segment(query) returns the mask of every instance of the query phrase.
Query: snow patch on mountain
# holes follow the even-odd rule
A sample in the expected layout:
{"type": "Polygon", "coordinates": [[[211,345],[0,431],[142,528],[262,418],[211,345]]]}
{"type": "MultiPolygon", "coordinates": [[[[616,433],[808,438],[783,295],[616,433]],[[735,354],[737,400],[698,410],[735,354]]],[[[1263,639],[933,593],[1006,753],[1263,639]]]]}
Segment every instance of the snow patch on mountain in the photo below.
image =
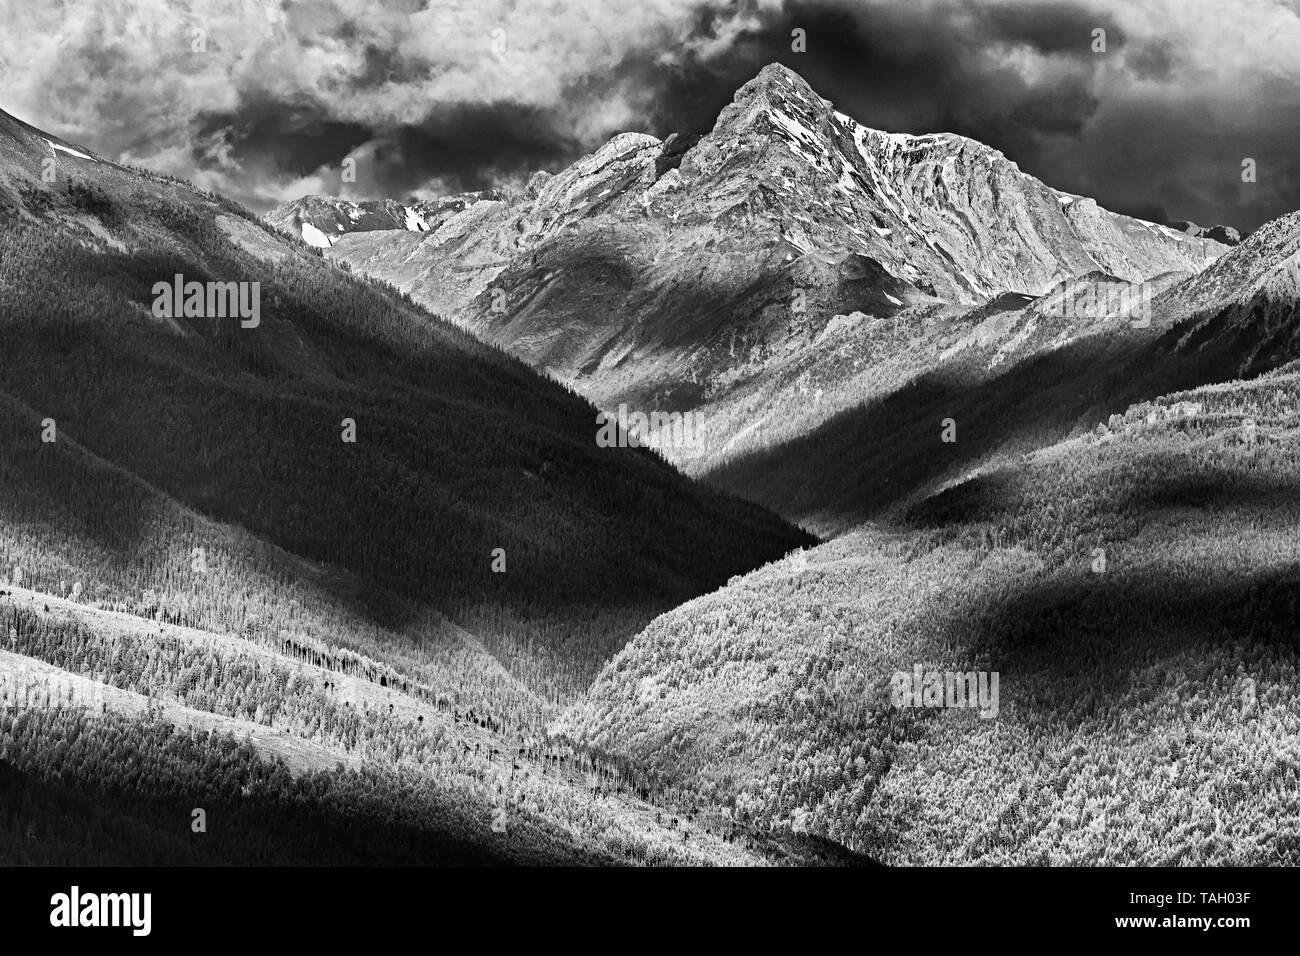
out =
{"type": "Polygon", "coordinates": [[[410,207],[404,207],[405,213],[404,226],[408,231],[421,232],[426,232],[430,230],[428,224],[420,214],[410,207]]]}
{"type": "Polygon", "coordinates": [[[331,247],[333,243],[328,236],[315,226],[308,222],[303,222],[301,226],[301,236],[305,242],[314,247],[327,249],[331,247]]]}
{"type": "Polygon", "coordinates": [[[46,143],[54,150],[63,152],[78,158],[89,160],[93,162],[98,162],[94,158],[84,153],[77,150],[54,142],[46,138],[46,143]]]}

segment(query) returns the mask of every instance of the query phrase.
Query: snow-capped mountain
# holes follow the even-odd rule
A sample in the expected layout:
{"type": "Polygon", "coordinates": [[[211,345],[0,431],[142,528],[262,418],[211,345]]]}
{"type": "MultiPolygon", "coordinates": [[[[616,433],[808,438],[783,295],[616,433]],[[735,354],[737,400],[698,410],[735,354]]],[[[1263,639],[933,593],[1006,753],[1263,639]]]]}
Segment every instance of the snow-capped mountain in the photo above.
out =
{"type": "MultiPolygon", "coordinates": [[[[892,275],[946,301],[978,302],[1005,291],[1039,294],[1063,278],[1099,270],[1133,282],[1171,271],[1195,271],[1227,248],[1212,238],[1108,212],[1091,200],[1052,189],[1021,170],[997,150],[953,134],[907,135],[864,128],[820,97],[795,72],[774,63],[740,89],[711,132],[693,144],[674,136],[665,141],[643,134],[623,134],[555,176],[538,173],[523,196],[473,194],[448,200],[451,216],[430,217],[428,209],[381,201],[357,204],[311,196],[277,208],[267,218],[281,228],[306,230],[311,241],[335,245],[341,258],[351,258],[355,248],[339,238],[356,231],[393,230],[436,233],[445,224],[456,234],[455,215],[483,197],[503,202],[496,215],[475,224],[481,233],[505,232],[508,242],[484,233],[475,242],[496,249],[480,278],[483,289],[507,263],[501,257],[530,252],[568,226],[607,217],[626,223],[646,221],[674,227],[683,238],[695,226],[730,235],[750,253],[777,264],[804,256],[870,255],[892,275]]],[[[428,292],[418,274],[399,268],[393,276],[418,297],[428,292]]],[[[387,272],[368,250],[355,249],[369,271],[387,272]]],[[[421,255],[435,256],[443,242],[425,243],[421,255]]],[[[464,306],[439,300],[438,306],[460,314],[464,306]]]]}
{"type": "MultiPolygon", "coordinates": [[[[740,89],[710,132],[685,149],[644,136],[623,135],[544,183],[533,198],[500,213],[501,232],[465,241],[494,247],[478,278],[484,287],[466,308],[446,310],[485,336],[576,385],[600,403],[635,400],[685,409],[708,401],[806,348],[842,316],[857,313],[886,318],[925,304],[969,309],[1007,294],[1037,297],[1069,278],[1098,274],[1128,283],[1199,272],[1229,247],[1101,209],[1093,200],[1056,191],[1023,172],[999,152],[969,139],[945,134],[915,136],[869,130],[833,108],[793,72],[774,64],[740,89]]],[[[394,276],[377,247],[359,268],[394,276]]],[[[416,277],[405,287],[418,297],[425,289],[416,277]]],[[[411,253],[402,268],[421,260],[411,253]]]]}
{"type": "Polygon", "coordinates": [[[1223,251],[1221,245],[1198,241],[1165,227],[1108,212],[1088,199],[1053,190],[1024,172],[994,148],[953,134],[908,135],[868,129],[836,110],[791,70],[772,64],[738,92],[709,135],[687,153],[667,189],[683,201],[669,204],[668,214],[756,220],[777,233],[791,255],[843,250],[873,256],[891,273],[951,301],[980,301],[1007,290],[1037,295],[1062,278],[1098,270],[1135,282],[1166,271],[1196,269],[1223,251]],[[700,206],[690,200],[705,196],[713,200],[700,206]]]}
{"type": "MultiPolygon", "coordinates": [[[[798,74],[773,64],[740,89],[708,133],[696,139],[623,133],[556,175],[536,174],[522,194],[482,199],[418,232],[402,228],[339,233],[328,253],[363,272],[389,280],[435,310],[577,388],[599,405],[699,412],[711,425],[685,457],[666,452],[690,473],[716,475],[729,489],[818,522],[780,488],[761,488],[761,471],[729,470],[729,463],[814,432],[840,414],[938,375],[974,382],[996,394],[998,379],[1024,362],[1067,349],[1090,357],[1072,374],[1085,397],[1034,432],[1049,438],[1108,408],[1108,388],[1086,380],[1141,352],[1163,386],[1246,363],[1263,368],[1288,349],[1272,349],[1256,363],[1235,339],[1183,378],[1172,371],[1187,359],[1175,328],[1191,316],[1216,317],[1250,283],[1222,278],[1289,255],[1288,223],[1232,247],[1197,227],[1183,229],[1127,217],[1040,182],[995,149],[957,135],[890,133],[863,127],[818,96],[798,74]]],[[[1144,369],[1134,366],[1132,393],[1139,394],[1144,369]]]]}
{"type": "Polygon", "coordinates": [[[483,190],[416,202],[408,205],[390,199],[354,201],[320,196],[308,196],[279,205],[265,217],[269,223],[285,231],[299,236],[310,245],[320,248],[329,248],[344,234],[359,232],[399,230],[421,233],[432,231],[446,221],[480,200],[501,198],[506,194],[497,190],[483,190]]]}
{"type": "Polygon", "coordinates": [[[266,217],[268,222],[284,231],[298,235],[310,245],[320,248],[328,248],[342,233],[361,231],[407,229],[414,231],[427,231],[427,225],[413,209],[388,199],[357,202],[316,196],[307,196],[279,206],[266,217]]]}

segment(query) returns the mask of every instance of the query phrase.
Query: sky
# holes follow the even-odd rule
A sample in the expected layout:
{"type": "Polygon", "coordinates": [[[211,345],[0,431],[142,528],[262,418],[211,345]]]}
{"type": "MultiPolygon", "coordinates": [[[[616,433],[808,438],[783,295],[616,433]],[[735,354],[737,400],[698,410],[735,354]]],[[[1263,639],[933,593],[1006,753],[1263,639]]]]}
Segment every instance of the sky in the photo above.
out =
{"type": "Polygon", "coordinates": [[[105,156],[185,178],[262,211],[307,193],[405,199],[524,182],[535,169],[558,170],[620,131],[703,133],[739,87],[770,61],[789,65],[840,110],[869,126],[900,132],[955,132],[989,143],[1051,186],[1096,198],[1105,207],[1151,220],[1187,219],[1248,229],[1300,207],[1300,0],[823,0],[819,2],[660,0],[0,0],[0,109],[105,156]],[[1245,159],[1254,159],[1255,182],[1242,182],[1245,159]],[[340,175],[347,158],[355,160],[355,183],[340,175]],[[1094,50],[1096,30],[1105,30],[1105,51],[1094,50]]]}

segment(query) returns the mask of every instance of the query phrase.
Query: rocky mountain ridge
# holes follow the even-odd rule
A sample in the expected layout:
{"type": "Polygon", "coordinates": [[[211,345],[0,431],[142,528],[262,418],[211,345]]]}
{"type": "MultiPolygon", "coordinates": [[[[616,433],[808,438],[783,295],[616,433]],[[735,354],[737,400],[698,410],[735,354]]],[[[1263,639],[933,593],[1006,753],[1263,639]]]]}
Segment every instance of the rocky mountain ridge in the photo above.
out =
{"type": "Polygon", "coordinates": [[[711,131],[697,140],[625,132],[556,175],[536,174],[523,195],[473,194],[445,199],[447,215],[433,217],[423,208],[376,202],[375,216],[357,215],[357,205],[315,196],[277,207],[266,219],[283,228],[328,236],[335,256],[383,276],[453,317],[475,324],[470,298],[482,292],[514,257],[530,253],[566,228],[609,218],[623,225],[646,220],[683,233],[679,255],[693,248],[689,226],[735,235],[734,242],[772,267],[805,256],[870,255],[892,275],[946,301],[976,303],[1007,290],[1037,295],[1064,278],[1098,270],[1135,282],[1170,271],[1196,271],[1228,247],[1215,239],[1112,213],[1088,199],[1054,190],[1023,172],[999,151],[953,134],[912,135],[867,129],[834,108],[793,71],[773,63],[738,91],[711,131]],[[468,252],[467,245],[480,254],[476,279],[451,296],[434,287],[442,276],[440,259],[468,252]],[[353,233],[378,229],[428,234],[415,243],[405,236],[351,238],[353,233]],[[470,210],[485,197],[499,203],[488,210],[470,210]],[[385,265],[382,244],[391,243],[394,265],[385,265]],[[462,238],[471,222],[476,236],[462,238]]]}

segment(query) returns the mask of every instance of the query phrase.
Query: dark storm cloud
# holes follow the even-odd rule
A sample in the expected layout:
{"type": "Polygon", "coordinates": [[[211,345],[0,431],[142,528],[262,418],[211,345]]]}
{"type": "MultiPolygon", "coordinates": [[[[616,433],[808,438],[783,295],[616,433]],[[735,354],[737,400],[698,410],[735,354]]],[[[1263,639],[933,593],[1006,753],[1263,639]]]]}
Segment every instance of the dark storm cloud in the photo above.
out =
{"type": "Polygon", "coordinates": [[[405,182],[404,192],[414,190],[431,178],[437,178],[460,190],[485,189],[502,180],[517,180],[540,168],[559,166],[582,153],[582,145],[548,112],[511,104],[489,104],[461,103],[437,109],[421,124],[401,127],[382,135],[375,157],[388,182],[405,182]]]}
{"type": "Polygon", "coordinates": [[[1095,195],[1106,205],[1137,215],[1143,204],[1161,205],[1172,218],[1253,227],[1300,206],[1300,95],[1289,85],[1265,86],[1241,104],[1235,115],[1215,115],[1197,104],[1171,111],[1137,99],[1106,111],[1089,127],[1088,152],[1052,158],[1060,177],[1079,181],[1079,191],[1095,195]],[[1257,163],[1257,182],[1242,182],[1242,161],[1249,157],[1257,163]]]}
{"type": "Polygon", "coordinates": [[[261,210],[305,192],[396,196],[519,181],[536,168],[558,169],[619,131],[705,132],[736,89],[773,60],[791,66],[839,109],[868,125],[906,132],[953,131],[987,142],[1050,184],[1148,219],[1158,214],[1249,227],[1299,206],[1300,25],[1295,0],[869,0],[627,0],[473,0],[257,0],[124,0],[112,5],[74,2],[56,10],[35,4],[17,9],[0,41],[0,105],[102,152],[193,179],[261,210]],[[350,155],[363,173],[353,187],[340,182],[338,167],[350,155]],[[193,54],[188,39],[196,25],[208,32],[209,53],[193,54]],[[1259,183],[1240,183],[1241,158],[1259,162],[1259,183]],[[790,32],[806,30],[807,53],[792,52],[790,32]],[[1096,29],[1106,32],[1106,52],[1092,51],[1096,29]]]}
{"type": "Polygon", "coordinates": [[[1065,78],[1050,88],[1026,90],[1007,115],[1010,123],[1033,134],[1064,134],[1076,136],[1081,134],[1086,123],[1096,112],[1099,102],[1089,85],[1079,78],[1065,78]]]}
{"type": "Polygon", "coordinates": [[[1158,41],[1144,44],[1129,54],[1127,64],[1136,76],[1142,79],[1167,81],[1172,75],[1175,63],[1175,56],[1173,45],[1167,41],[1158,41]]]}
{"type": "Polygon", "coordinates": [[[416,194],[433,179],[452,191],[485,189],[505,180],[519,180],[542,166],[559,165],[581,152],[581,147],[549,113],[512,103],[461,103],[436,105],[419,124],[385,126],[333,121],[324,104],[290,104],[267,100],[244,106],[237,114],[207,114],[197,118],[198,143],[222,142],[226,157],[243,170],[273,170],[301,179],[328,167],[334,173],[328,178],[341,185],[342,160],[353,155],[367,187],[377,194],[401,199],[416,194]]]}
{"type": "Polygon", "coordinates": [[[320,104],[288,103],[272,100],[244,100],[236,112],[202,113],[195,118],[194,127],[199,141],[206,143],[216,138],[228,145],[230,157],[241,165],[265,164],[294,176],[304,175],[319,167],[322,157],[342,157],[372,138],[374,132],[360,123],[335,121],[320,104]]]}
{"type": "Polygon", "coordinates": [[[1010,2],[982,8],[969,5],[965,10],[973,15],[979,40],[1005,45],[1022,44],[1043,53],[1085,59],[1094,55],[1091,48],[1092,30],[1099,28],[1106,29],[1108,44],[1112,50],[1123,45],[1123,37],[1110,16],[1102,9],[1070,2],[1050,4],[1023,2],[1010,2]]]}

